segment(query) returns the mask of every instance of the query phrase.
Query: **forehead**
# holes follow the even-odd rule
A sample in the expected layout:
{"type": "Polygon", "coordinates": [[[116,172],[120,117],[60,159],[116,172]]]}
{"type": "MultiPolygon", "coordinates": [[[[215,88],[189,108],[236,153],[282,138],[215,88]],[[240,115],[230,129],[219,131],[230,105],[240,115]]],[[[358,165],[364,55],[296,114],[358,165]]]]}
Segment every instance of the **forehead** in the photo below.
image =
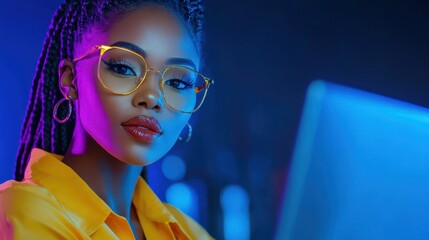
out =
{"type": "Polygon", "coordinates": [[[156,6],[146,6],[132,11],[124,15],[112,22],[109,28],[102,33],[92,34],[88,41],[84,41],[82,45],[91,45],[83,47],[89,49],[95,45],[108,45],[122,41],[133,43],[145,51],[147,55],[147,61],[150,63],[159,64],[170,58],[186,58],[192,60],[198,68],[199,62],[199,56],[195,45],[189,33],[182,22],[177,16],[165,8],[156,6]]]}

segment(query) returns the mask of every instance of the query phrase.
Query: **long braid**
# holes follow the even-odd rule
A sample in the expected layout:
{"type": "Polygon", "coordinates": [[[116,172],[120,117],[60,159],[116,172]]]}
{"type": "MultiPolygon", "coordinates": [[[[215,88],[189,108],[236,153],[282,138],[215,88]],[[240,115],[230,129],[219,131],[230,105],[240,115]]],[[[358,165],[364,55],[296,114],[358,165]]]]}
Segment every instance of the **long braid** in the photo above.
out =
{"type": "Polygon", "coordinates": [[[59,22],[56,29],[55,33],[52,37],[52,39],[43,71],[44,75],[43,77],[44,81],[44,87],[42,92],[43,110],[41,119],[43,119],[40,124],[44,124],[43,131],[41,137],[35,146],[44,149],[49,149],[51,152],[51,134],[50,130],[53,124],[51,115],[52,107],[56,98],[55,96],[58,92],[58,81],[57,72],[59,61],[59,57],[61,49],[61,42],[60,38],[61,32],[66,24],[64,17],[59,22]]]}
{"type": "MultiPolygon", "coordinates": [[[[76,44],[80,42],[84,33],[94,24],[107,24],[111,15],[125,13],[136,8],[145,3],[153,3],[173,9],[182,15],[184,20],[189,26],[199,48],[201,44],[201,39],[203,16],[203,10],[201,0],[169,0],[165,1],[157,0],[68,0],[60,5],[53,17],[40,55],[33,80],[31,93],[26,114],[21,131],[21,138],[15,168],[15,179],[20,182],[23,178],[26,166],[27,166],[31,149],[37,147],[53,153],[64,154],[68,147],[72,136],[76,118],[74,112],[67,123],[59,124],[52,117],[53,107],[63,96],[58,86],[58,67],[61,59],[73,59],[76,44]]],[[[57,114],[61,117],[67,115],[67,109],[60,107],[57,114]]],[[[144,170],[141,175],[146,175],[144,170]]]]}
{"type": "Polygon", "coordinates": [[[42,73],[52,37],[56,28],[57,23],[64,13],[66,5],[62,4],[57,10],[52,20],[43,46],[41,55],[39,58],[35,75],[33,79],[31,92],[26,114],[21,131],[20,143],[17,155],[17,159],[15,169],[15,179],[19,181],[22,180],[24,171],[28,161],[28,157],[30,152],[33,147],[37,130],[41,130],[38,126],[40,118],[41,108],[42,108],[40,100],[40,90],[43,85],[42,73]]]}

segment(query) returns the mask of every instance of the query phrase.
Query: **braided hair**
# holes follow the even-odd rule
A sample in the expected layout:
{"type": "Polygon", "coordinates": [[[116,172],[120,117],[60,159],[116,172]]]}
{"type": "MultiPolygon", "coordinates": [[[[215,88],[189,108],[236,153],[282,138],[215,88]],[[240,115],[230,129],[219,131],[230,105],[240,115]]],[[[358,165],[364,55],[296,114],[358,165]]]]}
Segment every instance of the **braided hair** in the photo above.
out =
{"type": "MultiPolygon", "coordinates": [[[[181,18],[192,37],[199,53],[201,48],[202,38],[203,8],[201,0],[67,0],[59,6],[52,19],[38,62],[32,85],[29,102],[21,131],[19,148],[17,153],[15,169],[15,180],[19,181],[23,179],[26,166],[27,166],[31,149],[35,147],[57,154],[64,155],[69,145],[75,125],[76,117],[74,113],[66,123],[57,123],[52,117],[53,107],[63,96],[58,87],[59,78],[57,74],[59,63],[62,59],[73,59],[76,44],[80,43],[83,34],[94,25],[107,26],[114,17],[124,14],[146,4],[152,4],[164,7],[174,12],[181,18]]],[[[60,107],[57,114],[61,119],[67,114],[67,110],[60,107]]]]}

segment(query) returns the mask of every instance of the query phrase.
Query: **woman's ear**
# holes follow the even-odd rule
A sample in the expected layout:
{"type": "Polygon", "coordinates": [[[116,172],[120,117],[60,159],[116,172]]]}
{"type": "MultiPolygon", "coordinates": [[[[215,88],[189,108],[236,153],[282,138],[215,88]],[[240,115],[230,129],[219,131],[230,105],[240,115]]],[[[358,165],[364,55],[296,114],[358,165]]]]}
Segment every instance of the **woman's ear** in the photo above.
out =
{"type": "Polygon", "coordinates": [[[70,99],[73,100],[77,98],[77,87],[75,81],[75,72],[74,65],[70,60],[64,59],[60,61],[58,69],[59,79],[59,87],[63,95],[66,99],[70,99]]]}

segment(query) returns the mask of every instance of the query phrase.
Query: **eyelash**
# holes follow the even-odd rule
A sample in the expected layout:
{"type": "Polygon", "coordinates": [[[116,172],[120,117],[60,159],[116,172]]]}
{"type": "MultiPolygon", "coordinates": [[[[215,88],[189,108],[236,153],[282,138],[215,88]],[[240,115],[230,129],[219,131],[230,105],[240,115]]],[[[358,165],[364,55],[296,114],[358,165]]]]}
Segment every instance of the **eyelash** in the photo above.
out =
{"type": "MultiPolygon", "coordinates": [[[[129,65],[126,61],[122,60],[110,59],[107,61],[102,61],[108,66],[109,70],[110,70],[118,74],[123,75],[128,75],[126,74],[120,73],[116,70],[113,68],[117,67],[121,67],[131,71],[135,76],[136,74],[136,73],[133,68],[133,67],[129,65]]],[[[173,87],[179,90],[188,90],[193,88],[195,83],[196,82],[189,82],[184,80],[185,77],[182,75],[180,76],[174,76],[170,79],[166,79],[165,81],[169,86],[168,82],[173,81],[179,81],[179,84],[182,84],[186,86],[182,88],[173,87]]]]}
{"type": "Polygon", "coordinates": [[[114,70],[113,68],[117,67],[121,67],[125,68],[129,70],[135,75],[137,75],[133,67],[129,65],[126,61],[122,60],[110,59],[107,61],[102,61],[108,66],[109,70],[116,72],[118,74],[124,75],[126,74],[122,74],[114,70]]]}
{"type": "Polygon", "coordinates": [[[194,84],[193,82],[190,83],[184,80],[182,79],[184,79],[183,75],[181,76],[175,76],[170,79],[166,80],[167,85],[169,81],[178,81],[186,86],[183,88],[176,88],[180,90],[185,90],[192,89],[194,84]]]}

